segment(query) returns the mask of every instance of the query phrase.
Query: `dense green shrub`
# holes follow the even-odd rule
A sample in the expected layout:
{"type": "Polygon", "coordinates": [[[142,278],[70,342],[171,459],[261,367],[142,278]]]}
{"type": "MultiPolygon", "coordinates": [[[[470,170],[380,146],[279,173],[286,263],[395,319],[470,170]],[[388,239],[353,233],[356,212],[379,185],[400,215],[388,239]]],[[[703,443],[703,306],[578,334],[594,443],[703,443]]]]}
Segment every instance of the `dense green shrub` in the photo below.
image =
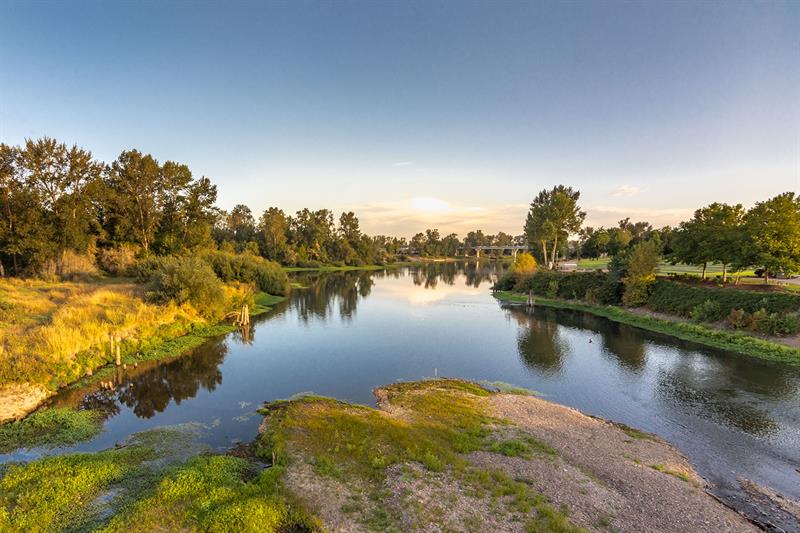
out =
{"type": "Polygon", "coordinates": [[[749,313],[753,313],[763,308],[767,313],[784,313],[800,310],[800,295],[785,293],[766,293],[727,288],[717,288],[693,286],[666,280],[658,280],[653,285],[647,304],[652,310],[689,317],[693,309],[708,300],[718,303],[720,307],[719,318],[729,315],[732,309],[740,309],[749,313]]]}
{"type": "Polygon", "coordinates": [[[251,254],[237,254],[220,251],[207,252],[203,257],[208,263],[219,278],[225,282],[236,281],[254,283],[259,290],[274,295],[286,295],[289,291],[290,284],[287,275],[281,267],[276,263],[251,254]]]}
{"type": "Polygon", "coordinates": [[[789,335],[796,333],[800,328],[800,321],[796,315],[775,313],[771,313],[762,320],[757,323],[758,330],[763,333],[774,336],[789,335]]]}
{"type": "Polygon", "coordinates": [[[567,273],[550,271],[540,271],[532,275],[520,279],[513,289],[522,292],[532,291],[536,295],[574,300],[585,300],[606,305],[620,304],[622,289],[621,283],[614,278],[602,272],[571,272],[567,273]]]}
{"type": "Polygon", "coordinates": [[[158,270],[161,268],[164,258],[152,256],[148,256],[136,262],[132,268],[131,266],[131,272],[137,279],[141,283],[146,283],[150,281],[158,270]]]}
{"type": "Polygon", "coordinates": [[[777,313],[768,313],[765,309],[760,309],[753,313],[749,313],[740,309],[733,309],[727,317],[728,324],[735,329],[746,329],[774,336],[789,335],[796,333],[800,330],[800,318],[797,314],[777,313]]]}
{"type": "Polygon", "coordinates": [[[690,313],[692,320],[699,322],[714,322],[720,320],[725,314],[722,310],[721,305],[717,302],[709,299],[694,307],[690,313]]]}
{"type": "Polygon", "coordinates": [[[624,284],[624,291],[622,297],[622,302],[625,306],[632,307],[639,307],[646,304],[651,290],[653,281],[645,278],[634,278],[630,277],[625,279],[624,284]]]}
{"type": "Polygon", "coordinates": [[[513,272],[509,271],[499,278],[493,287],[493,290],[505,291],[509,291],[514,290],[517,284],[521,279],[520,276],[513,272]]]}
{"type": "Polygon", "coordinates": [[[204,316],[210,318],[219,318],[224,311],[225,301],[225,295],[223,284],[208,264],[201,259],[194,257],[166,257],[158,260],[158,265],[151,276],[149,288],[147,295],[150,300],[159,302],[173,301],[179,304],[190,303],[204,316]]]}

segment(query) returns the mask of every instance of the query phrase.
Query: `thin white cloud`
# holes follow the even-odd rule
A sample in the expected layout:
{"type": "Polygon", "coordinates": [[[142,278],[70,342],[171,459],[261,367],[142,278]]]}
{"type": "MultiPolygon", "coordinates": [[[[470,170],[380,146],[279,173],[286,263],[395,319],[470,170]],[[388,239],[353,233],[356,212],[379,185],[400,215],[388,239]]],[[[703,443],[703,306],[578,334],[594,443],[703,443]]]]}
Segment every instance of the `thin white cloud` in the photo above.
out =
{"type": "Polygon", "coordinates": [[[400,161],[398,162],[394,162],[392,166],[397,167],[411,166],[414,163],[410,161],[400,161]]]}
{"type": "Polygon", "coordinates": [[[619,220],[628,217],[633,221],[646,221],[657,227],[668,225],[675,226],[680,222],[691,218],[695,208],[651,208],[604,206],[590,206],[584,209],[587,213],[586,225],[593,226],[616,226],[619,220]]]}
{"type": "Polygon", "coordinates": [[[480,229],[490,234],[502,231],[515,235],[521,234],[527,205],[523,204],[513,204],[484,207],[457,205],[438,198],[417,197],[404,201],[373,203],[347,208],[358,213],[362,228],[368,233],[392,235],[409,237],[426,229],[438,229],[442,235],[456,233],[462,237],[469,231],[480,229]]]}
{"type": "Polygon", "coordinates": [[[634,196],[642,192],[641,188],[634,186],[625,184],[618,187],[611,192],[611,195],[615,197],[627,197],[634,196]]]}

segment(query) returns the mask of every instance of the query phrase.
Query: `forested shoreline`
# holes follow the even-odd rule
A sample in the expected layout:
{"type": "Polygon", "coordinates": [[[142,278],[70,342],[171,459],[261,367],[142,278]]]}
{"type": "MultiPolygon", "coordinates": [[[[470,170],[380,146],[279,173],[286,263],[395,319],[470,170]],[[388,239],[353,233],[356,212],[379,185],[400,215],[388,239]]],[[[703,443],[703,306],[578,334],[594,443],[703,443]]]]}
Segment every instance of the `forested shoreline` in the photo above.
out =
{"type": "Polygon", "coordinates": [[[110,164],[98,160],[87,150],[45,137],[26,140],[22,146],[0,145],[0,275],[20,277],[69,278],[102,271],[112,275],[128,275],[138,259],[156,256],[178,256],[208,250],[255,255],[290,267],[351,266],[380,265],[409,256],[454,257],[475,246],[520,244],[523,239],[506,234],[488,235],[480,230],[469,232],[462,241],[456,234],[441,236],[437,229],[428,229],[409,238],[379,235],[369,236],[362,231],[355,212],[343,212],[337,219],[331,209],[303,209],[290,216],[278,207],[269,207],[259,215],[242,203],[227,211],[217,206],[217,186],[206,176],[196,177],[187,165],[168,160],[162,163],[149,154],[133,149],[124,151],[110,164]]]}

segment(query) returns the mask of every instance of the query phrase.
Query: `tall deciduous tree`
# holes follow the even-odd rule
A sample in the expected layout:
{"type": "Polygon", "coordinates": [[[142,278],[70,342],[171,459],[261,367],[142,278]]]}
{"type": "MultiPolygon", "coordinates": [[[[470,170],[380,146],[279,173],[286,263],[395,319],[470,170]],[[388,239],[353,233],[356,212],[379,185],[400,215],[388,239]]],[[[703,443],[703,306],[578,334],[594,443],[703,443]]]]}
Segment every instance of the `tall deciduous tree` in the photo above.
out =
{"type": "Polygon", "coordinates": [[[559,184],[551,190],[542,190],[532,202],[526,221],[525,231],[531,246],[541,245],[545,261],[549,261],[553,269],[557,268],[557,255],[560,243],[564,243],[570,234],[578,233],[587,213],[580,210],[578,203],[580,192],[559,184]],[[551,244],[551,256],[549,259],[547,244],[551,244]]]}
{"type": "Polygon", "coordinates": [[[40,196],[35,190],[26,183],[20,164],[20,149],[0,143],[0,272],[5,274],[2,263],[9,265],[12,274],[17,276],[29,273],[47,259],[53,253],[53,239],[52,228],[45,219],[40,196]]]}
{"type": "Polygon", "coordinates": [[[140,245],[147,253],[151,250],[164,202],[164,184],[161,168],[156,160],[149,154],[145,155],[135,149],[122,152],[112,164],[107,179],[108,188],[111,192],[110,196],[111,208],[109,216],[115,239],[123,241],[130,240],[140,245]]]}
{"type": "Polygon", "coordinates": [[[258,228],[262,253],[270,260],[279,261],[285,261],[288,246],[287,235],[289,228],[289,222],[284,212],[276,207],[271,207],[264,211],[260,218],[258,228]]]}
{"type": "Polygon", "coordinates": [[[672,261],[695,265],[703,267],[702,280],[706,277],[707,266],[709,262],[718,262],[723,264],[723,280],[727,275],[727,266],[738,262],[742,255],[742,223],[744,215],[744,211],[741,205],[730,205],[718,203],[714,203],[703,208],[696,210],[692,219],[681,223],[679,230],[675,232],[672,238],[672,261]]]}
{"type": "Polygon", "coordinates": [[[747,238],[743,255],[748,263],[763,267],[765,283],[767,283],[771,273],[777,274],[782,271],[786,273],[800,271],[800,197],[793,192],[786,192],[766,201],[757,203],[744,217],[745,234],[747,238]]]}

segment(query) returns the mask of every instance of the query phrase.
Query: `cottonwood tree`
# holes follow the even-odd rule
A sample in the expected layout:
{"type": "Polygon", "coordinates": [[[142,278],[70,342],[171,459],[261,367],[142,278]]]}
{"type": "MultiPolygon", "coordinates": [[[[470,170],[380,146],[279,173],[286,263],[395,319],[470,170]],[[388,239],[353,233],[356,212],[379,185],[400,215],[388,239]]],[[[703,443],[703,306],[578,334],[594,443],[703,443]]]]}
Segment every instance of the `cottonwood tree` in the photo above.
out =
{"type": "Polygon", "coordinates": [[[730,205],[719,203],[714,203],[695,211],[693,218],[680,224],[679,228],[672,236],[672,250],[671,259],[673,263],[681,262],[702,267],[702,279],[706,278],[707,266],[709,262],[720,262],[723,266],[723,281],[727,279],[727,265],[741,262],[742,254],[742,225],[745,211],[741,205],[730,205]]]}
{"type": "Polygon", "coordinates": [[[265,257],[271,260],[278,261],[283,261],[287,258],[288,242],[287,234],[289,229],[289,221],[285,214],[281,209],[274,207],[269,207],[262,215],[259,220],[258,227],[258,231],[260,247],[265,257]]]}
{"type": "Polygon", "coordinates": [[[578,233],[587,213],[580,210],[578,203],[580,192],[559,184],[551,190],[542,190],[532,202],[526,219],[525,232],[531,245],[541,246],[544,260],[550,263],[553,269],[557,268],[557,263],[559,244],[563,244],[570,234],[578,233]],[[551,247],[551,255],[548,259],[548,243],[551,247]]]}
{"type": "Polygon", "coordinates": [[[44,223],[50,226],[55,240],[53,244],[57,254],[69,249],[84,253],[98,229],[90,188],[98,186],[104,166],[94,160],[91,153],[75,146],[69,147],[48,137],[36,140],[27,139],[24,146],[18,153],[18,170],[20,177],[38,198],[44,223]]]}
{"type": "Polygon", "coordinates": [[[50,226],[46,223],[38,194],[22,178],[23,174],[19,167],[20,149],[0,143],[0,262],[8,264],[13,275],[18,276],[37,268],[52,252],[53,235],[50,226]]]}
{"type": "Polygon", "coordinates": [[[781,272],[787,273],[800,271],[800,197],[793,192],[786,192],[766,201],[757,203],[747,213],[744,218],[744,233],[746,237],[742,255],[744,262],[763,267],[765,284],[769,282],[769,275],[781,272]]]}
{"type": "Polygon", "coordinates": [[[110,210],[108,215],[110,227],[114,238],[119,241],[131,241],[141,246],[145,252],[149,252],[155,236],[165,198],[163,177],[159,163],[150,154],[143,154],[136,149],[123,151],[112,164],[106,180],[107,187],[109,191],[110,210]]]}

